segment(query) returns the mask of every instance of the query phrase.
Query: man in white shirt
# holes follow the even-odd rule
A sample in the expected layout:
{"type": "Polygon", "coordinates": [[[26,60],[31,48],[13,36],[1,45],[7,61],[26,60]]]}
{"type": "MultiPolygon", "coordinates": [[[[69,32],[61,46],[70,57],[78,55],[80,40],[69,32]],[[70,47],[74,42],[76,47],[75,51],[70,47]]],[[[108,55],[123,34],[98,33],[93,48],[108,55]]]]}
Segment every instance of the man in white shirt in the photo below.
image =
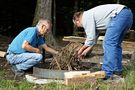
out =
{"type": "Polygon", "coordinates": [[[112,75],[117,73],[118,74],[122,72],[122,51],[121,44],[124,36],[128,29],[129,30],[131,28],[133,21],[133,16],[131,10],[127,7],[123,5],[117,4],[105,4],[107,5],[102,5],[98,6],[86,11],[76,12],[73,17],[73,23],[78,27],[83,27],[85,31],[86,35],[86,39],[85,43],[79,50],[77,54],[78,54],[78,58],[81,58],[85,56],[88,52],[92,51],[93,46],[96,44],[97,39],[98,35],[98,31],[102,30],[106,30],[104,41],[103,43],[104,55],[103,61],[102,70],[106,72],[106,79],[110,78],[112,75]]]}

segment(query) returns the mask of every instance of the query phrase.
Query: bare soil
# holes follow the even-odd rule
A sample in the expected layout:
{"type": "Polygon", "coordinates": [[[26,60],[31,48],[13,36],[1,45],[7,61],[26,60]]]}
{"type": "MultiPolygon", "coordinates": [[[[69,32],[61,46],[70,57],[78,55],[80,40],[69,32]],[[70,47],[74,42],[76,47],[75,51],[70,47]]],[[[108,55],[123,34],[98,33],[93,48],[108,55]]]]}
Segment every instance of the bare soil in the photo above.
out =
{"type": "MultiPolygon", "coordinates": [[[[13,80],[14,79],[14,75],[11,70],[10,67],[12,66],[7,62],[6,58],[0,58],[0,70],[4,70],[5,71],[4,76],[3,78],[7,80],[13,80]]],[[[0,35],[0,51],[5,51],[6,52],[8,46],[12,39],[11,38],[0,35]]]]}

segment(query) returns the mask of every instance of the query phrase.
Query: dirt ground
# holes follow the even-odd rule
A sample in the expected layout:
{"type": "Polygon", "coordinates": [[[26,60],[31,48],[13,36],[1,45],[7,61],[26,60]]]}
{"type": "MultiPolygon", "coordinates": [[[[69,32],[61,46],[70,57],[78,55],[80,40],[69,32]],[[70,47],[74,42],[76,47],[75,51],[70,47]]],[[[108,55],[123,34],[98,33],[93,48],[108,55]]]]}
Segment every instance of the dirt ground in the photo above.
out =
{"type": "MultiPolygon", "coordinates": [[[[11,67],[10,64],[8,64],[6,59],[5,58],[1,58],[0,56],[0,70],[4,70],[5,72],[5,74],[3,78],[7,79],[8,81],[9,79],[12,80],[14,76],[15,75],[11,72],[10,67],[11,67]]],[[[12,39],[11,38],[0,35],[0,51],[6,51],[9,43],[10,43],[12,39]]]]}
{"type": "MultiPolygon", "coordinates": [[[[8,80],[12,80],[14,79],[14,75],[11,70],[10,67],[11,69],[11,65],[7,63],[6,59],[4,58],[0,58],[0,70],[4,70],[5,71],[5,75],[6,76],[2,77],[8,80]]],[[[130,60],[131,56],[131,54],[134,50],[135,52],[135,42],[132,43],[128,42],[123,42],[122,46],[123,48],[123,60],[127,61],[130,60]]],[[[98,41],[98,43],[94,49],[94,51],[89,55],[87,55],[91,58],[90,59],[86,59],[86,61],[92,60],[96,61],[94,60],[102,60],[103,54],[102,43],[101,45],[102,41],[98,41]]],[[[10,43],[12,39],[4,36],[0,35],[0,51],[6,51],[9,43],[10,43]]],[[[91,70],[95,70],[94,68],[99,66],[95,65],[97,64],[93,64],[93,65],[94,66],[93,69],[89,68],[87,68],[91,65],[92,65],[92,64],[89,64],[84,62],[85,63],[84,65],[85,69],[91,70]]],[[[20,77],[22,78],[18,78],[17,80],[22,80],[25,78],[20,77]]]]}

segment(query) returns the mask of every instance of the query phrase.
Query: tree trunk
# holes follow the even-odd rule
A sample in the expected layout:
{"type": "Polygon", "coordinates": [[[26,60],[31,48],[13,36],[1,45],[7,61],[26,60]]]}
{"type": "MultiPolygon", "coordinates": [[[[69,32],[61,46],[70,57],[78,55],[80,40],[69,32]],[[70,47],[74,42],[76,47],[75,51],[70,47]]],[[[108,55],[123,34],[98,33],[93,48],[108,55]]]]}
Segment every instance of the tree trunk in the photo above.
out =
{"type": "MultiPolygon", "coordinates": [[[[74,11],[75,13],[78,9],[78,2],[79,1],[75,0],[74,7],[74,11]]],[[[73,29],[73,35],[77,36],[77,30],[74,29],[76,29],[74,24],[73,29]]]]}
{"type": "Polygon", "coordinates": [[[120,0],[116,0],[118,1],[115,3],[119,4],[120,2],[120,0]]]}
{"type": "MultiPolygon", "coordinates": [[[[35,13],[34,20],[33,21],[33,25],[36,25],[38,21],[40,18],[47,19],[52,21],[52,0],[37,0],[37,3],[35,13]]],[[[55,45],[56,47],[57,45],[56,41],[53,36],[52,31],[50,33],[46,38],[46,42],[53,46],[55,45]]]]}
{"type": "Polygon", "coordinates": [[[53,33],[56,37],[56,18],[57,20],[56,15],[56,0],[53,0],[53,25],[54,23],[53,28],[53,33]]]}
{"type": "Polygon", "coordinates": [[[52,20],[52,0],[37,0],[37,3],[35,13],[33,24],[34,25],[36,25],[39,19],[42,18],[52,20]]]}

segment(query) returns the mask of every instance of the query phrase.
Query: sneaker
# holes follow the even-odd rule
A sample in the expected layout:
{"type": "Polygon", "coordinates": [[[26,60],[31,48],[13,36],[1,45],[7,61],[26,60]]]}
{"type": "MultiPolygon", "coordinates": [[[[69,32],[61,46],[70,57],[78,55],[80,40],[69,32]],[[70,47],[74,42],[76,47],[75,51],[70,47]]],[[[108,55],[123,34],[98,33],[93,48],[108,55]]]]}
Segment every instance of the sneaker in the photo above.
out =
{"type": "Polygon", "coordinates": [[[113,74],[115,75],[122,76],[122,71],[117,72],[119,71],[114,71],[113,74]]]}
{"type": "Polygon", "coordinates": [[[124,82],[124,78],[123,78],[119,75],[113,75],[112,78],[115,82],[119,83],[120,82],[124,82]]]}
{"type": "Polygon", "coordinates": [[[109,78],[105,79],[103,79],[103,83],[106,84],[114,84],[118,83],[125,82],[125,79],[118,75],[113,75],[109,78]]]}
{"type": "Polygon", "coordinates": [[[102,79],[104,80],[113,79],[110,77],[112,76],[104,76],[106,77],[102,79]]]}
{"type": "Polygon", "coordinates": [[[11,69],[15,75],[16,76],[23,76],[24,75],[24,71],[22,70],[18,70],[16,66],[14,65],[12,65],[11,69]]]}

